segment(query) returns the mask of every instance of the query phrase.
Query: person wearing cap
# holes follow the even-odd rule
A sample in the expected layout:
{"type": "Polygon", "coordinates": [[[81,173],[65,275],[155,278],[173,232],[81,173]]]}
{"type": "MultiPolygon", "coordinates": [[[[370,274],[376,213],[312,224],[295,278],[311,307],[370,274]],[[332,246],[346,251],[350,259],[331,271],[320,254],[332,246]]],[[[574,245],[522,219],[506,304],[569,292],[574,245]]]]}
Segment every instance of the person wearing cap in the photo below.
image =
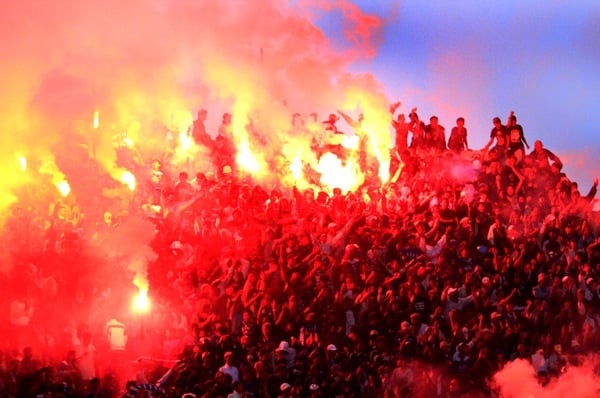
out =
{"type": "Polygon", "coordinates": [[[586,301],[590,302],[595,299],[593,298],[598,298],[598,287],[594,278],[590,276],[588,276],[585,280],[585,297],[586,301]]]}
{"type": "Polygon", "coordinates": [[[296,350],[292,347],[291,347],[287,341],[281,341],[275,351],[276,356],[277,360],[282,359],[286,361],[287,367],[288,369],[293,368],[296,355],[296,350]]]}
{"type": "Polygon", "coordinates": [[[277,396],[281,398],[287,397],[291,397],[292,395],[292,388],[290,384],[286,382],[285,382],[281,384],[279,388],[280,390],[280,394],[277,396]]]}
{"type": "Polygon", "coordinates": [[[444,304],[444,314],[447,320],[451,311],[455,310],[462,311],[466,306],[470,304],[474,301],[474,297],[471,295],[464,297],[459,297],[458,289],[454,287],[448,286],[442,293],[441,299],[444,304]]]}
{"type": "Polygon", "coordinates": [[[318,397],[322,396],[321,391],[321,390],[318,384],[314,383],[313,383],[309,385],[309,397],[318,397]]]}
{"type": "Polygon", "coordinates": [[[330,365],[333,364],[337,363],[338,351],[338,349],[336,345],[332,344],[328,344],[326,348],[326,357],[327,361],[330,365]]]}

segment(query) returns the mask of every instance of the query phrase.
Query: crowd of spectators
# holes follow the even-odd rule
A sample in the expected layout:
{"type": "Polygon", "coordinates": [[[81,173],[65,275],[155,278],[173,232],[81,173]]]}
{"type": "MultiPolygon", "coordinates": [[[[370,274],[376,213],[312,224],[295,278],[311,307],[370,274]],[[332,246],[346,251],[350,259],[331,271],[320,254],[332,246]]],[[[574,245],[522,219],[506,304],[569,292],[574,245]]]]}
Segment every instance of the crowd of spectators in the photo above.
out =
{"type": "MultiPolygon", "coordinates": [[[[481,151],[470,151],[464,118],[458,118],[448,140],[435,115],[427,126],[413,109],[407,122],[402,114],[392,121],[397,136],[390,169],[393,181],[383,184],[371,177],[356,191],[308,189],[280,186],[269,189],[241,174],[234,162],[235,145],[231,137],[231,115],[226,114],[214,140],[204,127],[207,111],[201,111],[191,133],[197,144],[209,148],[217,172],[200,171],[194,176],[172,169],[165,159],[153,161],[149,170],[138,169],[138,198],[127,201],[127,213],[101,212],[102,219],[84,224],[83,210],[74,205],[51,213],[51,227],[22,231],[22,227],[47,218],[29,209],[15,210],[4,227],[17,272],[3,273],[3,283],[29,286],[7,302],[4,332],[16,338],[7,340],[0,358],[0,397],[95,397],[164,395],[170,397],[435,397],[495,396],[493,375],[508,362],[520,358],[531,362],[542,385],[559,376],[582,354],[593,351],[600,341],[600,242],[597,213],[593,207],[598,181],[583,196],[578,185],[562,172],[563,162],[537,139],[532,151],[513,113],[505,126],[495,117],[488,145],[481,151]],[[109,289],[112,280],[85,280],[85,270],[108,265],[84,250],[87,241],[116,230],[132,216],[142,214],[157,228],[150,245],[158,257],[147,266],[155,313],[139,333],[129,332],[128,347],[146,339],[153,342],[152,359],[135,363],[153,362],[127,384],[97,362],[115,364],[123,353],[111,351],[102,324],[111,318],[67,328],[69,307],[87,305],[97,296],[116,294],[109,289]],[[60,319],[61,330],[31,333],[31,326],[43,325],[46,317],[60,319]],[[28,337],[44,335],[44,344],[33,344],[28,337]],[[57,265],[76,257],[77,268],[57,265]],[[62,352],[52,352],[51,347],[70,348],[62,352]]],[[[335,114],[323,123],[325,134],[338,134],[335,114]]],[[[319,138],[312,143],[315,150],[329,147],[319,138]]]]}

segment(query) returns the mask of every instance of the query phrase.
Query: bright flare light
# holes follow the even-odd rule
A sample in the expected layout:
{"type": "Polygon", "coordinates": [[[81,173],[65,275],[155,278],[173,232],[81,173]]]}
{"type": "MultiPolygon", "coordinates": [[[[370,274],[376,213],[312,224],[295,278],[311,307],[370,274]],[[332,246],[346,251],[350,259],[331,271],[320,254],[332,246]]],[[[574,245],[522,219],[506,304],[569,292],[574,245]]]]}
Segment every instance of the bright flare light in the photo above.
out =
{"type": "Polygon", "coordinates": [[[123,139],[123,143],[126,147],[131,148],[133,148],[134,144],[133,140],[130,138],[126,136],[123,139]]]}
{"type": "Polygon", "coordinates": [[[27,159],[23,156],[19,156],[18,159],[20,166],[23,171],[26,171],[27,169],[27,159]]]}
{"type": "Polygon", "coordinates": [[[93,124],[93,128],[96,129],[99,127],[99,111],[95,111],[94,113],[93,124]]]}
{"type": "Polygon", "coordinates": [[[143,290],[139,290],[137,295],[135,296],[134,297],[132,304],[134,311],[142,313],[147,312],[150,308],[150,304],[149,299],[147,294],[148,292],[143,290]]]}
{"type": "Polygon", "coordinates": [[[237,164],[242,168],[252,173],[256,173],[260,170],[260,166],[258,161],[254,155],[250,150],[246,141],[242,141],[239,146],[236,158],[237,164]]]}
{"type": "Polygon", "coordinates": [[[302,160],[300,154],[298,154],[292,161],[289,167],[293,177],[296,181],[300,180],[303,176],[303,165],[302,160]]]}
{"type": "Polygon", "coordinates": [[[179,143],[181,148],[185,151],[189,150],[192,146],[194,142],[193,141],[191,136],[185,131],[181,131],[179,134],[179,143]]]}
{"type": "Polygon", "coordinates": [[[320,158],[317,170],[321,175],[320,183],[330,188],[340,188],[344,193],[355,189],[364,182],[364,176],[360,171],[358,165],[353,162],[348,161],[344,166],[341,160],[335,155],[330,152],[326,153],[320,158]]]}
{"type": "Polygon", "coordinates": [[[119,179],[123,184],[127,185],[132,192],[135,190],[136,186],[136,178],[134,174],[127,170],[126,169],[121,175],[119,179]]]}
{"type": "Polygon", "coordinates": [[[151,306],[150,300],[148,296],[148,281],[143,275],[138,273],[134,278],[133,283],[138,289],[138,293],[134,296],[131,304],[132,310],[139,313],[145,313],[149,311],[151,306]]]}
{"type": "Polygon", "coordinates": [[[52,183],[57,189],[64,198],[69,195],[71,191],[71,187],[64,174],[59,169],[55,162],[52,154],[47,154],[45,159],[42,163],[39,169],[39,173],[45,174],[51,176],[52,183]]]}
{"type": "Polygon", "coordinates": [[[348,149],[353,150],[357,150],[359,147],[359,143],[360,139],[359,136],[355,135],[344,135],[342,139],[341,145],[345,148],[348,149]]]}
{"type": "Polygon", "coordinates": [[[71,188],[69,182],[65,180],[61,180],[63,181],[58,181],[55,185],[58,190],[63,197],[67,197],[70,193],[71,192],[71,188]]]}

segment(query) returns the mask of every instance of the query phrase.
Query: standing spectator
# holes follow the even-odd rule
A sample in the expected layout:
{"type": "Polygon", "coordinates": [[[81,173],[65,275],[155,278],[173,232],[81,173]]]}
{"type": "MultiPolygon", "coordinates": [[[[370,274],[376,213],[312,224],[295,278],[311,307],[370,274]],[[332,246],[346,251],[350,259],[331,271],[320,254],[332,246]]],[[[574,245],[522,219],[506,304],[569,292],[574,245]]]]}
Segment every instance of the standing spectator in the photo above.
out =
{"type": "Polygon", "coordinates": [[[438,116],[430,116],[430,123],[426,127],[426,136],[430,142],[427,143],[429,147],[437,151],[446,151],[446,144],[445,127],[439,124],[438,116]]]}
{"type": "Polygon", "coordinates": [[[197,114],[197,119],[193,123],[192,132],[192,136],[194,140],[197,145],[203,145],[210,148],[212,144],[212,139],[206,130],[205,124],[207,117],[207,111],[204,109],[200,109],[197,114]]]}
{"type": "Polygon", "coordinates": [[[490,152],[494,152],[497,156],[497,158],[502,159],[507,149],[507,145],[508,141],[507,138],[508,132],[506,127],[502,125],[501,120],[498,116],[493,119],[493,127],[490,133],[490,138],[488,142],[485,146],[485,150],[487,150],[494,144],[495,144],[493,148],[491,148],[490,152]]]}
{"type": "Polygon", "coordinates": [[[424,148],[426,144],[426,127],[424,123],[420,121],[417,112],[417,108],[413,108],[409,115],[409,130],[412,134],[410,148],[414,150],[424,148]]]}
{"type": "Polygon", "coordinates": [[[233,352],[229,351],[224,353],[225,364],[221,366],[218,370],[222,373],[230,376],[232,385],[240,380],[239,371],[237,367],[233,364],[234,356],[233,352]]]}
{"type": "Polygon", "coordinates": [[[452,128],[450,136],[448,142],[448,148],[454,152],[459,153],[465,150],[469,150],[467,138],[467,130],[465,126],[465,120],[463,117],[459,117],[456,121],[456,126],[452,128]]]}
{"type": "Polygon", "coordinates": [[[517,118],[512,110],[508,119],[507,125],[507,129],[509,133],[509,137],[508,148],[509,153],[514,154],[518,161],[522,160],[525,154],[525,146],[528,150],[530,148],[528,143],[524,135],[523,129],[521,125],[517,124],[517,118]]]}
{"type": "Polygon", "coordinates": [[[400,102],[396,102],[390,106],[390,111],[392,115],[392,125],[395,131],[395,148],[397,154],[402,154],[407,148],[407,144],[409,129],[409,123],[406,123],[405,116],[403,113],[399,114],[396,120],[393,119],[394,114],[396,110],[401,104],[400,102]]]}

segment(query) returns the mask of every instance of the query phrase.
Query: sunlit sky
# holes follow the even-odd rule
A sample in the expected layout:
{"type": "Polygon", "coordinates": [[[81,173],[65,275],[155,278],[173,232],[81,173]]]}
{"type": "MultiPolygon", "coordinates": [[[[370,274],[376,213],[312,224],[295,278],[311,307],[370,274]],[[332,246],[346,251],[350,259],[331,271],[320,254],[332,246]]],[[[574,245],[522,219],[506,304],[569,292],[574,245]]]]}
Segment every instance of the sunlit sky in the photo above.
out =
{"type": "MultiPolygon", "coordinates": [[[[356,63],[352,67],[355,72],[373,72],[382,83],[389,97],[403,102],[405,112],[417,105],[422,120],[436,114],[448,131],[458,116],[465,116],[472,148],[480,148],[487,142],[494,115],[506,121],[509,111],[514,110],[530,144],[538,138],[564,161],[566,172],[586,189],[595,177],[600,175],[600,149],[596,116],[600,114],[600,2],[596,1],[501,1],[488,2],[470,1],[378,1],[360,0],[362,10],[381,16],[386,22],[376,56],[356,63]]],[[[340,30],[334,14],[320,20],[318,24],[335,42],[340,30]]]]}

